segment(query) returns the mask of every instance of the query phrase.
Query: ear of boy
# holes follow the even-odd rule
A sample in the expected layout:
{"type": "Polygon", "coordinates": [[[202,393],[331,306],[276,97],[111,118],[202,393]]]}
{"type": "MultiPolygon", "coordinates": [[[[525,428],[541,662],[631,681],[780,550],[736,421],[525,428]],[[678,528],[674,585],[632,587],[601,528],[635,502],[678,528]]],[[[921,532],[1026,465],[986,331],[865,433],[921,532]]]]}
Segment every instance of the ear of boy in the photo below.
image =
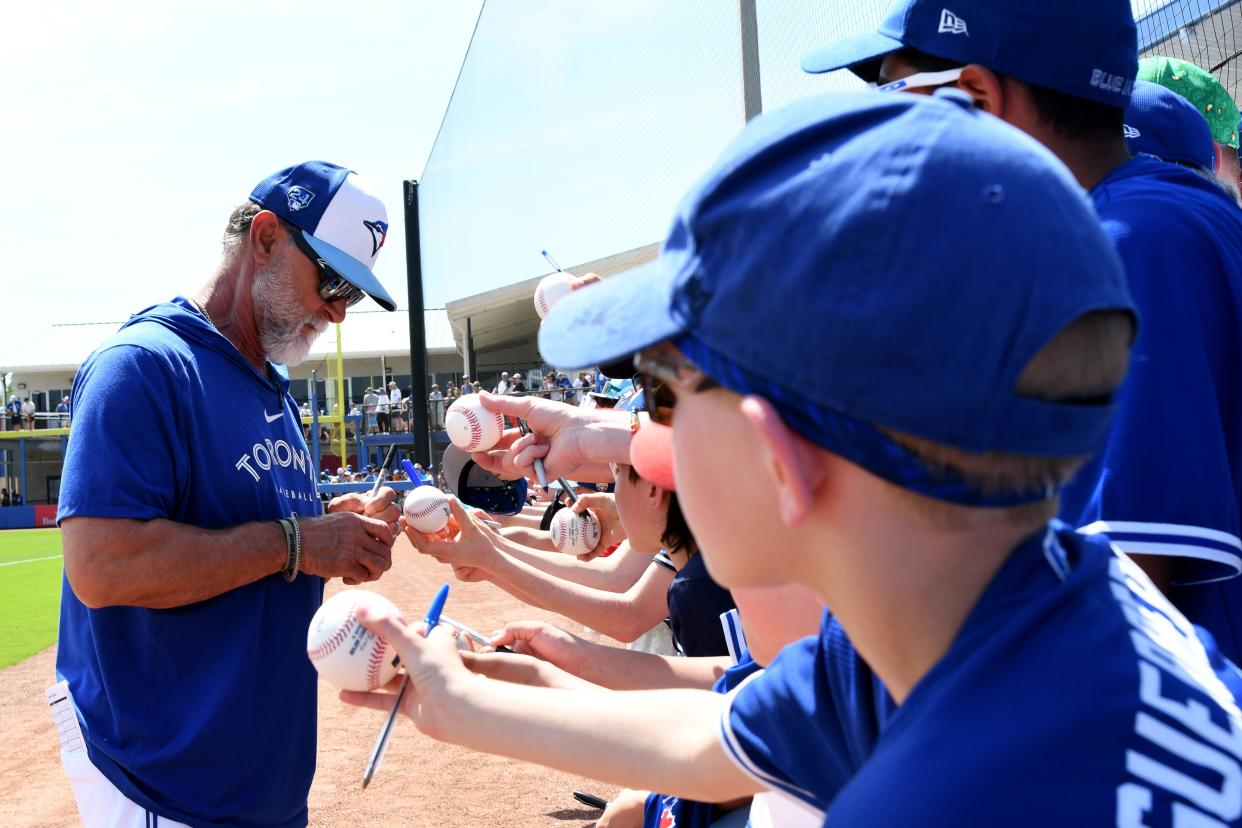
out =
{"type": "Polygon", "coordinates": [[[786,526],[795,527],[808,516],[812,508],[816,492],[826,475],[818,449],[790,430],[767,400],[756,396],[747,396],[740,403],[740,411],[751,428],[761,455],[761,465],[766,471],[776,491],[780,519],[786,526]]]}

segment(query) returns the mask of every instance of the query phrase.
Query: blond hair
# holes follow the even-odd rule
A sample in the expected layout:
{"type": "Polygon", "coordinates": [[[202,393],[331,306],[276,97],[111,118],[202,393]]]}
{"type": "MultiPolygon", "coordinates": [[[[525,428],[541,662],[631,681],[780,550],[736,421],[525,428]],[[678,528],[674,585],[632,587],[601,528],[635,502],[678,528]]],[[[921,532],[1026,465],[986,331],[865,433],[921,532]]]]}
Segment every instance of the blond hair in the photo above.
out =
{"type": "MultiPolygon", "coordinates": [[[[1042,500],[1021,506],[984,508],[967,507],[900,490],[902,499],[911,504],[921,516],[946,529],[1000,522],[1034,530],[1055,516],[1060,505],[1057,491],[1091,455],[1068,457],[1040,457],[1001,452],[973,453],[881,426],[880,430],[935,469],[945,469],[960,475],[965,481],[986,495],[1048,491],[1054,493],[1042,500]]],[[[1125,377],[1135,326],[1129,314],[1117,310],[1087,313],[1062,330],[1032,358],[1017,381],[1015,391],[1020,395],[1052,402],[1105,405],[1125,377]]]]}

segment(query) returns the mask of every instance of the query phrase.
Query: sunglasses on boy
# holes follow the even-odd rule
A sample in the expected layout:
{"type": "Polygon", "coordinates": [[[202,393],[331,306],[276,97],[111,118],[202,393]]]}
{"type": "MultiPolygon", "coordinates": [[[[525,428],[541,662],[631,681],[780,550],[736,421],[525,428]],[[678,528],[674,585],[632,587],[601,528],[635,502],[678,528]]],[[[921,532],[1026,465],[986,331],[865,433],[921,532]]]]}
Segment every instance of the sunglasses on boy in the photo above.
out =
{"type": "Polygon", "coordinates": [[[318,287],[319,296],[327,303],[343,299],[348,307],[354,306],[365,297],[365,293],[334,271],[309,244],[300,230],[293,227],[289,232],[300,251],[307,256],[320,272],[320,279],[318,287]]]}
{"type": "Polygon", "coordinates": [[[676,401],[675,387],[683,393],[695,393],[721,386],[706,376],[699,367],[675,350],[666,348],[657,350],[652,349],[640,351],[634,356],[635,381],[643,390],[645,409],[654,423],[671,426],[673,409],[676,401]]]}

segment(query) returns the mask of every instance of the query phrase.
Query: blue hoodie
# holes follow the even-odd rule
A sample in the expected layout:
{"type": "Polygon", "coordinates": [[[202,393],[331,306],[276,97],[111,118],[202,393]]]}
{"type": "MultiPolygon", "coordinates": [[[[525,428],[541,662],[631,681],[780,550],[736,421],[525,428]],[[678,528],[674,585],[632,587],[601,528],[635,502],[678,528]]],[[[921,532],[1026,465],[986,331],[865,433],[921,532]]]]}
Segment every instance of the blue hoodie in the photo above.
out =
{"type": "MultiPolygon", "coordinates": [[[[323,579],[302,574],[292,584],[276,574],[195,604],[162,610],[122,606],[87,609],[63,581],[57,675],[70,684],[91,761],[124,795],[155,814],[191,825],[304,826],[316,752],[316,675],[305,654],[306,630],[323,597],[323,579]]],[[[71,405],[74,422],[64,467],[58,520],[83,517],[174,521],[210,529],[322,513],[313,458],[307,450],[287,377],[271,365],[265,378],[183,297],[137,314],[87,359],[75,379],[71,405]]]]}

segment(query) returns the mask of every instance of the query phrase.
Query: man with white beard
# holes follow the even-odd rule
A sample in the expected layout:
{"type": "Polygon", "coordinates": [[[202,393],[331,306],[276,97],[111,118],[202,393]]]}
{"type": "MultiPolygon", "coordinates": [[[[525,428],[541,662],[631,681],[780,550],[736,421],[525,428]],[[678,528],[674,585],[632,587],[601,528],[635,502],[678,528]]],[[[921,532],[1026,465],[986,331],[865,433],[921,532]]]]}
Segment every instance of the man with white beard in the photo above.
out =
{"type": "Polygon", "coordinates": [[[306,629],[322,601],[325,578],[340,577],[351,585],[376,579],[390,567],[398,511],[388,487],[373,498],[351,493],[321,506],[314,460],[307,449],[284,367],[303,360],[315,338],[367,294],[389,311],[396,307],[371,270],[388,229],[384,205],[353,172],[325,162],[306,162],[264,179],[228,219],[219,266],[194,298],[179,297],[138,313],[86,360],[74,381],[72,416],[58,518],[63,531],[64,571],[57,664],[58,692],[73,706],[82,737],[62,742],[62,756],[84,823],[93,826],[240,824],[259,826],[304,826],[316,752],[316,675],[305,654],[306,629]]]}

